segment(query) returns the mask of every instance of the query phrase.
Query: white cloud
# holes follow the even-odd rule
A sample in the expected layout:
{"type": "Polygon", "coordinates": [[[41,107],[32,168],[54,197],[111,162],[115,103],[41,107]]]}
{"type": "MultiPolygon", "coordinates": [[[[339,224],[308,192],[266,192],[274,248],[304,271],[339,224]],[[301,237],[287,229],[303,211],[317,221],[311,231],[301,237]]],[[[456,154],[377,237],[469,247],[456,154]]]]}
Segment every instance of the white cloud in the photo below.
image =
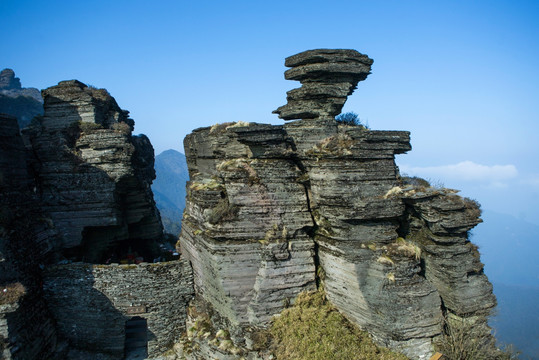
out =
{"type": "Polygon", "coordinates": [[[439,179],[439,180],[450,179],[481,182],[486,182],[497,185],[497,187],[503,186],[503,181],[514,178],[518,175],[518,171],[514,165],[484,165],[475,163],[471,161],[464,161],[457,164],[428,167],[413,167],[406,165],[399,165],[401,173],[406,173],[410,175],[417,175],[423,177],[439,179]]]}

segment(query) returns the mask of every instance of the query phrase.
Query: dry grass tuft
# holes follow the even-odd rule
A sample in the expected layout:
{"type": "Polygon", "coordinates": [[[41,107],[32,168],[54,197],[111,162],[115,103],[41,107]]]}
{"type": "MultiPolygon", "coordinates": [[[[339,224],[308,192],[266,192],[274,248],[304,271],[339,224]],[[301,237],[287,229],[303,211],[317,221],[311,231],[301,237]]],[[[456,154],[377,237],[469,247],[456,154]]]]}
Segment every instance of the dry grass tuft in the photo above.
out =
{"type": "Polygon", "coordinates": [[[360,330],[352,324],[327,301],[323,291],[301,292],[293,306],[284,310],[279,317],[275,318],[271,326],[270,331],[273,338],[273,349],[277,360],[284,359],[291,359],[329,360],[333,359],[348,360],[402,360],[407,359],[404,355],[398,354],[374,344],[367,333],[360,330]]]}
{"type": "Polygon", "coordinates": [[[488,331],[481,331],[480,326],[476,326],[465,319],[447,319],[444,325],[444,333],[440,339],[436,342],[435,346],[438,351],[443,354],[445,359],[452,360],[465,360],[469,359],[480,360],[507,360],[518,359],[518,353],[516,353],[510,348],[503,350],[496,348],[493,337],[490,336],[488,331]]]}
{"type": "Polygon", "coordinates": [[[0,305],[16,303],[20,298],[26,294],[26,288],[19,282],[14,283],[3,286],[0,286],[0,305]]]}

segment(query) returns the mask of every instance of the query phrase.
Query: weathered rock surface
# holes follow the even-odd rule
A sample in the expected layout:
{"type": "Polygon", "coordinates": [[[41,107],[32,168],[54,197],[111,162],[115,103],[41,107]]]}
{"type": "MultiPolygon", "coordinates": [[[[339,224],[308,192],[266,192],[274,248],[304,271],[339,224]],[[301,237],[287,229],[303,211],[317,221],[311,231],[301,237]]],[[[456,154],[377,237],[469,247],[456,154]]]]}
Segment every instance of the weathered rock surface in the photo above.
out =
{"type": "Polygon", "coordinates": [[[139,240],[150,241],[162,237],[162,227],[149,185],[155,177],[153,166],[153,148],[145,135],[131,136],[134,121],[128,118],[128,112],[121,109],[106,90],[91,88],[77,81],[65,81],[43,91],[45,115],[25,133],[35,156],[35,173],[43,210],[48,214],[61,236],[61,240],[54,248],[65,256],[89,262],[100,262],[111,256],[110,252],[121,243],[123,247],[136,247],[139,240]]]}
{"type": "Polygon", "coordinates": [[[474,320],[486,333],[485,318],[496,303],[491,286],[483,273],[476,247],[467,239],[467,231],[480,222],[478,204],[455,195],[455,191],[408,185],[400,176],[393,157],[410,150],[409,133],[404,131],[371,131],[364,128],[338,124],[334,119],[358,82],[368,75],[372,60],[352,50],[313,50],[287,58],[286,79],[301,80],[303,87],[288,93],[289,103],[276,111],[284,119],[304,118],[281,126],[246,123],[224,124],[195,130],[184,142],[190,176],[186,206],[180,239],[181,250],[193,265],[197,301],[205,304],[202,313],[215,328],[228,328],[234,345],[227,356],[211,342],[199,340],[192,357],[212,356],[225,359],[235,351],[250,355],[256,349],[250,336],[268,327],[271,317],[281,311],[284,301],[291,301],[298,292],[323,284],[329,300],[352,321],[369,332],[378,343],[400,351],[412,358],[426,359],[433,353],[432,340],[441,334],[444,315],[474,320]]]}
{"type": "Polygon", "coordinates": [[[28,174],[24,144],[20,136],[16,118],[0,115],[0,359],[29,359],[48,358],[53,351],[56,344],[56,334],[51,315],[42,297],[38,264],[42,262],[55,233],[42,218],[36,200],[32,195],[33,184],[28,174]]]}
{"type": "Polygon", "coordinates": [[[121,359],[132,351],[155,357],[168,350],[186,329],[188,303],[193,293],[192,268],[186,260],[138,265],[94,265],[86,263],[69,263],[71,259],[98,262],[120,255],[120,250],[130,253],[135,251],[150,260],[152,241],[162,237],[162,228],[149,185],[155,176],[153,165],[153,148],[145,136],[131,136],[133,122],[106,91],[89,88],[77,81],[67,81],[44,91],[46,111],[43,117],[24,132],[24,143],[15,118],[0,114],[0,350],[2,359],[121,359]],[[50,265],[62,258],[61,265],[50,265]]]}
{"type": "Polygon", "coordinates": [[[45,298],[54,315],[59,335],[69,341],[71,347],[91,353],[90,358],[94,358],[99,354],[108,355],[112,359],[123,359],[127,340],[131,336],[125,323],[137,316],[147,325],[138,335],[146,335],[148,356],[153,357],[166,352],[185,330],[187,315],[186,309],[193,292],[192,273],[189,263],[185,260],[164,263],[132,265],[95,265],[79,263],[51,266],[44,271],[44,288],[45,298]]]}
{"type": "Polygon", "coordinates": [[[285,72],[285,80],[299,80],[303,87],[287,92],[287,104],[274,111],[281,118],[286,120],[320,118],[332,118],[339,114],[347,98],[356,88],[358,82],[366,79],[370,71],[373,60],[354,50],[336,49],[318,49],[308,51],[289,57],[285,61],[285,65],[292,68],[285,72]]]}
{"type": "Polygon", "coordinates": [[[298,179],[302,173],[292,156],[291,147],[283,128],[264,125],[229,127],[225,125],[201,129],[186,137],[185,148],[191,179],[188,184],[188,202],[182,225],[181,245],[183,254],[192,262],[195,279],[195,286],[200,296],[214,308],[222,321],[218,322],[218,326],[226,326],[236,341],[245,345],[248,328],[266,326],[270,318],[284,308],[286,301],[294,299],[298,293],[315,288],[314,244],[308,235],[313,226],[304,185],[298,179]]]}
{"type": "Polygon", "coordinates": [[[4,90],[21,89],[21,84],[20,79],[15,77],[15,73],[12,69],[8,69],[6,68],[0,72],[0,89],[4,90]]]}

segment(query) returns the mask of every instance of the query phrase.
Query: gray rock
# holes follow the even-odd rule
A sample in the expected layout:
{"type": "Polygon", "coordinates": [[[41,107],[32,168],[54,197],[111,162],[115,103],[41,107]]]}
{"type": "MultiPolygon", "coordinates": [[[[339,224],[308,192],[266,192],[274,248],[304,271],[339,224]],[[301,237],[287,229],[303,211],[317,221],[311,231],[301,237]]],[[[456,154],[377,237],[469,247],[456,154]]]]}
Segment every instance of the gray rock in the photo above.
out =
{"type": "MultiPolygon", "coordinates": [[[[432,341],[441,334],[444,315],[475,320],[480,331],[487,332],[486,317],[495,304],[492,287],[483,273],[478,253],[467,237],[467,232],[481,221],[477,204],[456,195],[454,190],[427,188],[421,183],[404,185],[395,162],[395,155],[410,151],[410,133],[403,131],[371,131],[364,128],[338,124],[334,119],[357,84],[369,74],[372,60],[352,50],[331,50],[324,49],[304,52],[286,59],[286,78],[301,81],[303,86],[288,93],[288,104],[275,111],[284,119],[304,119],[281,126],[246,123],[224,124],[196,130],[184,140],[190,179],[180,242],[182,251],[192,264],[197,301],[205,304],[203,313],[215,327],[229,329],[234,344],[246,354],[253,349],[249,334],[267,327],[271,318],[282,310],[284,301],[292,301],[297,292],[323,285],[329,300],[350,320],[371,334],[376,341],[416,359],[428,359],[433,351],[432,341]]],[[[197,339],[198,347],[191,355],[193,359],[209,356],[229,358],[208,341],[197,339]]]]}
{"type": "Polygon", "coordinates": [[[346,100],[347,96],[351,95],[356,88],[358,82],[366,79],[370,71],[373,61],[365,55],[361,54],[354,50],[336,49],[318,49],[303,52],[287,58],[284,65],[292,68],[285,72],[285,80],[298,80],[303,84],[301,88],[292,90],[287,93],[287,104],[274,111],[281,118],[286,120],[299,119],[307,119],[333,117],[339,114],[346,100]]]}
{"type": "Polygon", "coordinates": [[[155,175],[153,168],[153,149],[149,141],[144,135],[132,136],[133,120],[128,118],[128,112],[121,109],[106,90],[91,88],[75,80],[62,82],[43,91],[45,112],[43,118],[25,132],[29,143],[36,157],[36,172],[43,211],[47,212],[62,238],[55,246],[57,253],[90,262],[101,262],[111,255],[106,252],[121,242],[132,242],[136,239],[153,240],[162,237],[162,227],[150,187],[155,175]]]}

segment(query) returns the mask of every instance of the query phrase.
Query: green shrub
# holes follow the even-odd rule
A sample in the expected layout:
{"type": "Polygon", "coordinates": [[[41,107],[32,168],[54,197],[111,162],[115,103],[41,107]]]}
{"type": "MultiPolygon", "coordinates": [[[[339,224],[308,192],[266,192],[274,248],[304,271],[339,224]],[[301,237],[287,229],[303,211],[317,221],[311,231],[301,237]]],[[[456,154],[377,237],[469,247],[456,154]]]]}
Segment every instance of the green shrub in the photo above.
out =
{"type": "Polygon", "coordinates": [[[368,125],[362,123],[359,117],[356,113],[352,112],[345,112],[347,113],[342,113],[338,115],[335,119],[338,123],[351,126],[361,126],[367,129],[368,129],[368,125]]]}

